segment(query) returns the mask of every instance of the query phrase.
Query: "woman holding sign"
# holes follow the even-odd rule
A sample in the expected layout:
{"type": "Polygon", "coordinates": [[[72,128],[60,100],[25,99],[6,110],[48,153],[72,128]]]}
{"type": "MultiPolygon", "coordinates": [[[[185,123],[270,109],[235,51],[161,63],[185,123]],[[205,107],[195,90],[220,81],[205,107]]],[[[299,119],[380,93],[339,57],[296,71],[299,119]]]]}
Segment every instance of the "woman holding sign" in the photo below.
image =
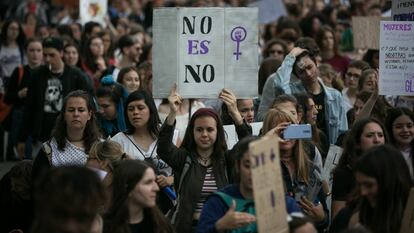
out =
{"type": "MultiPolygon", "coordinates": [[[[235,230],[240,233],[247,232],[252,233],[257,231],[254,202],[253,197],[253,190],[251,166],[250,159],[251,155],[248,150],[250,143],[260,138],[256,136],[252,136],[243,139],[236,144],[232,151],[233,154],[236,160],[235,167],[236,175],[235,179],[237,182],[227,186],[218,192],[209,197],[203,208],[197,229],[197,233],[211,233],[235,230]]],[[[293,198],[286,196],[286,205],[287,213],[298,212],[302,212],[293,198]]]]}
{"type": "MultiPolygon", "coordinates": [[[[202,208],[208,196],[229,183],[231,178],[232,160],[227,151],[223,126],[218,115],[213,109],[203,108],[196,111],[192,116],[186,131],[183,141],[179,149],[173,145],[172,140],[176,114],[182,103],[182,99],[176,91],[175,86],[169,96],[170,112],[159,134],[159,145],[157,150],[158,154],[167,164],[171,166],[175,174],[175,186],[178,193],[177,204],[170,212],[171,221],[176,228],[177,232],[194,232],[198,222],[202,208]]],[[[219,97],[228,106],[230,114],[235,122],[237,131],[240,137],[247,136],[249,133],[248,125],[244,123],[236,105],[236,98],[230,91],[224,90],[220,93],[219,97]]]]}

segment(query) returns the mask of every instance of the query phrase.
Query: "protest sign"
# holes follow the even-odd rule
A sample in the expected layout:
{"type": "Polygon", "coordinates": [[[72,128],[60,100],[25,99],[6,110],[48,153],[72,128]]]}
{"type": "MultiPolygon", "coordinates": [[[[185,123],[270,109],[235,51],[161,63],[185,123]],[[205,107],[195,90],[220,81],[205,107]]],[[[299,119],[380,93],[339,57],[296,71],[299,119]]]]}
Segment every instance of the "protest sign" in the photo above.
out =
{"type": "Polygon", "coordinates": [[[249,4],[249,7],[258,7],[259,17],[259,23],[261,24],[265,24],[273,22],[276,22],[277,19],[282,16],[286,16],[287,14],[284,3],[282,1],[266,0],[257,0],[259,1],[254,1],[249,4]]]}
{"type": "Polygon", "coordinates": [[[379,49],[380,25],[381,17],[369,16],[371,17],[352,17],[352,21],[353,39],[355,48],[368,49],[379,49]]]}
{"type": "Polygon", "coordinates": [[[381,32],[380,41],[380,50],[379,81],[379,95],[401,95],[410,96],[414,95],[414,45],[413,41],[414,35],[414,22],[381,21],[380,32],[381,32]]]}
{"type": "Polygon", "coordinates": [[[411,188],[409,196],[405,209],[402,221],[400,233],[413,233],[414,231],[414,188],[411,188]]]}
{"type": "Polygon", "coordinates": [[[414,21],[414,0],[393,0],[392,3],[392,19],[395,21],[414,21]]]}
{"type": "Polygon", "coordinates": [[[108,5],[108,0],[80,0],[79,8],[80,16],[81,23],[84,24],[90,21],[98,22],[99,23],[104,26],[106,25],[104,18],[107,13],[108,5]]]}
{"type": "Polygon", "coordinates": [[[239,98],[251,98],[257,96],[258,47],[257,8],[160,8],[154,9],[153,32],[153,95],[158,98],[167,97],[174,83],[177,83],[177,92],[184,98],[217,98],[222,88],[228,88],[239,98]]]}
{"type": "Polygon", "coordinates": [[[343,150],[341,147],[334,145],[330,145],[329,149],[324,165],[323,169],[323,173],[322,175],[324,180],[328,181],[328,183],[331,190],[332,184],[332,170],[337,166],[342,155],[343,150]]]}
{"type": "Polygon", "coordinates": [[[285,195],[280,164],[279,153],[278,137],[274,135],[253,142],[249,145],[251,156],[251,163],[254,197],[258,230],[258,232],[263,233],[271,232],[274,233],[288,233],[289,231],[287,220],[286,206],[285,201],[285,195]]]}
{"type": "MultiPolygon", "coordinates": [[[[234,125],[225,125],[223,126],[226,134],[226,143],[228,147],[228,148],[232,148],[238,141],[238,138],[235,127],[234,125]]],[[[262,128],[263,122],[254,122],[249,125],[252,127],[252,135],[259,135],[260,133],[260,129],[262,128]]]]}

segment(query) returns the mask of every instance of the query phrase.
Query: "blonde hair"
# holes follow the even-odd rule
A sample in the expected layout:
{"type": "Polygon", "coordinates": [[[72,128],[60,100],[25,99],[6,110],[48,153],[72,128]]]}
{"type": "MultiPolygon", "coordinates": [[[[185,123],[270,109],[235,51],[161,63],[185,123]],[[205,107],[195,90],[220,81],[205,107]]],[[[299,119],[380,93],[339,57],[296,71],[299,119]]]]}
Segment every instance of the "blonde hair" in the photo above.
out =
{"type": "MultiPolygon", "coordinates": [[[[309,182],[309,177],[310,165],[311,161],[309,159],[307,154],[304,149],[303,142],[302,140],[296,140],[296,145],[295,143],[293,150],[292,148],[293,159],[296,169],[295,173],[298,178],[303,180],[307,185],[309,182]]],[[[296,118],[289,112],[282,110],[278,108],[273,108],[268,111],[264,119],[263,124],[262,133],[265,134],[279,124],[283,122],[297,123],[296,118]]]]}
{"type": "Polygon", "coordinates": [[[108,161],[111,168],[112,170],[112,164],[119,161],[130,158],[122,149],[121,145],[118,143],[114,141],[108,139],[103,141],[99,141],[93,144],[89,152],[89,158],[93,158],[99,161],[108,161]]]}

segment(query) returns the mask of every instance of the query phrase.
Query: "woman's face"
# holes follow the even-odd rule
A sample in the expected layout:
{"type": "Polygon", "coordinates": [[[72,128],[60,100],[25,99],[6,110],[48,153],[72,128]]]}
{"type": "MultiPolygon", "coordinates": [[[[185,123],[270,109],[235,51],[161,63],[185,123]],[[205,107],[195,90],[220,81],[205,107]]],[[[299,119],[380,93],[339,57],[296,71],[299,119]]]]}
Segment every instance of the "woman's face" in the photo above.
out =
{"type": "Polygon", "coordinates": [[[157,193],[159,190],[159,188],[156,182],[156,176],[154,170],[151,168],[147,168],[143,176],[140,181],[136,184],[134,188],[128,195],[128,201],[130,205],[139,206],[142,208],[151,208],[156,206],[156,199],[157,193]]]}
{"type": "Polygon", "coordinates": [[[98,57],[103,56],[104,52],[104,47],[103,42],[101,38],[94,38],[91,42],[89,47],[91,52],[93,56],[98,57]]]}
{"type": "Polygon", "coordinates": [[[138,128],[146,127],[150,117],[150,110],[148,106],[146,104],[144,100],[137,100],[130,102],[127,106],[128,120],[133,127],[137,129],[138,128]]]}
{"type": "Polygon", "coordinates": [[[91,112],[88,108],[86,101],[86,100],[80,97],[73,97],[68,99],[66,105],[64,115],[64,119],[66,123],[68,129],[70,129],[83,130],[86,126],[87,122],[91,119],[91,112]]]}
{"type": "Polygon", "coordinates": [[[35,41],[30,43],[27,48],[27,56],[29,64],[32,65],[36,66],[41,64],[43,60],[43,51],[41,42],[39,42],[35,41]]]}
{"type": "Polygon", "coordinates": [[[99,112],[102,116],[105,119],[111,121],[111,120],[115,120],[117,117],[116,105],[112,100],[110,97],[99,97],[98,96],[97,101],[99,108],[99,112]]]}
{"type": "Polygon", "coordinates": [[[323,48],[329,50],[333,50],[334,48],[334,35],[329,31],[325,31],[324,36],[322,42],[323,48]]]}
{"type": "Polygon", "coordinates": [[[273,44],[269,49],[269,57],[272,57],[281,61],[285,60],[284,59],[284,50],[282,46],[283,45],[277,44],[273,44]]]}
{"type": "Polygon", "coordinates": [[[251,167],[250,154],[247,150],[243,156],[241,160],[239,165],[240,177],[240,186],[244,189],[249,191],[252,192],[253,188],[252,182],[251,167]]]}
{"type": "Polygon", "coordinates": [[[362,85],[362,90],[360,91],[366,91],[371,92],[375,91],[376,87],[377,77],[375,73],[372,73],[367,76],[362,85]]]}
{"type": "Polygon", "coordinates": [[[65,48],[63,56],[64,62],[69,65],[76,66],[79,60],[79,55],[77,49],[73,46],[69,46],[65,48]]]}
{"type": "Polygon", "coordinates": [[[354,114],[355,119],[360,113],[364,105],[364,102],[360,99],[358,97],[355,101],[354,106],[353,104],[354,114]]]}
{"type": "Polygon", "coordinates": [[[359,189],[360,193],[361,196],[367,199],[371,206],[371,207],[375,207],[376,203],[376,199],[378,191],[378,185],[377,180],[373,177],[367,176],[364,174],[360,172],[356,172],[355,175],[357,185],[359,189]]]}
{"type": "Polygon", "coordinates": [[[316,106],[312,98],[308,98],[307,105],[306,122],[312,125],[315,125],[317,121],[317,116],[318,112],[316,108],[316,106]]]}
{"type": "Polygon", "coordinates": [[[103,42],[104,48],[105,53],[107,53],[110,47],[112,42],[111,40],[111,36],[108,34],[104,34],[101,38],[103,42]]]}
{"type": "Polygon", "coordinates": [[[254,120],[254,104],[252,99],[246,99],[242,100],[238,100],[237,103],[237,107],[241,115],[248,123],[252,123],[254,120]]]}
{"type": "Polygon", "coordinates": [[[283,109],[285,111],[289,112],[299,121],[300,116],[298,116],[297,110],[294,103],[290,102],[282,102],[284,103],[279,103],[274,107],[280,108],[278,109],[283,109]]]}
{"type": "Polygon", "coordinates": [[[137,72],[133,70],[124,75],[123,80],[122,86],[123,85],[124,85],[129,93],[130,93],[139,89],[140,85],[140,80],[137,72]]]}
{"type": "Polygon", "coordinates": [[[10,40],[14,40],[12,41],[16,40],[19,35],[19,26],[17,22],[11,22],[8,27],[7,30],[7,39],[10,40]]]}
{"type": "Polygon", "coordinates": [[[360,137],[360,146],[362,151],[365,151],[369,149],[374,146],[380,145],[385,143],[384,133],[381,127],[381,126],[374,122],[369,122],[371,123],[366,124],[360,137]]]}
{"type": "Polygon", "coordinates": [[[414,125],[413,121],[409,116],[405,115],[401,115],[395,119],[392,125],[392,133],[397,145],[402,147],[410,145],[414,137],[414,129],[413,125],[414,125]]]}
{"type": "Polygon", "coordinates": [[[199,116],[194,122],[194,130],[193,128],[194,139],[198,149],[203,150],[208,150],[213,148],[217,138],[217,124],[216,120],[212,117],[208,116],[199,116]]]}

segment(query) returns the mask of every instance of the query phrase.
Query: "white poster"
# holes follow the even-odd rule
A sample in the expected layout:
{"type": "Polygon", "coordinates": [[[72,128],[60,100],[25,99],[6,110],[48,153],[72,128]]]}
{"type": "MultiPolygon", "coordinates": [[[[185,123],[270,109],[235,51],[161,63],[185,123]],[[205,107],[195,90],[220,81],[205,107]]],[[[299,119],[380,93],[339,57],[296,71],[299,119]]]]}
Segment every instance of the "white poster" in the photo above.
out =
{"type": "Polygon", "coordinates": [[[222,88],[227,88],[233,91],[238,98],[251,98],[257,96],[258,47],[257,8],[160,8],[154,10],[153,32],[154,36],[153,43],[153,95],[157,98],[164,98],[168,96],[173,84],[177,83],[177,92],[184,98],[217,98],[222,88]]]}
{"type": "Polygon", "coordinates": [[[380,36],[380,54],[379,61],[380,59],[379,74],[379,95],[397,95],[410,96],[414,95],[414,45],[413,41],[414,35],[414,22],[381,21],[380,36]]]}
{"type": "Polygon", "coordinates": [[[81,22],[83,25],[88,22],[91,21],[97,22],[104,26],[106,25],[104,18],[107,13],[108,5],[108,0],[80,0],[79,8],[81,22]]]}
{"type": "MultiPolygon", "coordinates": [[[[226,134],[226,143],[228,148],[230,149],[239,141],[238,138],[235,127],[234,125],[225,125],[223,126],[226,134]]],[[[263,122],[254,122],[249,125],[252,127],[252,135],[256,135],[255,136],[259,135],[263,124],[263,122]]]]}
{"type": "Polygon", "coordinates": [[[414,21],[414,1],[412,0],[393,0],[392,3],[392,19],[395,21],[414,21]]]}

